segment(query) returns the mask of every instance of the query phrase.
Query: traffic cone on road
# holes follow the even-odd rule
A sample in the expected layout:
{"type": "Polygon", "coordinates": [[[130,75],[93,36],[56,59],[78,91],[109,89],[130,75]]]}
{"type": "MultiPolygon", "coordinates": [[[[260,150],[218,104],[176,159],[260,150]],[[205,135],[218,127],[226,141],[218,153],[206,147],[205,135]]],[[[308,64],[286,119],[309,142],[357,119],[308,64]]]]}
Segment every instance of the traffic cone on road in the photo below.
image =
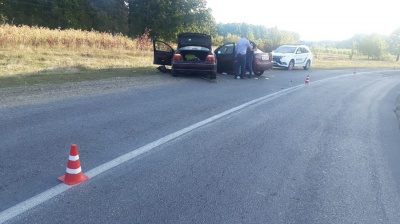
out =
{"type": "Polygon", "coordinates": [[[309,75],[307,75],[305,82],[305,84],[309,84],[310,80],[309,75]]]}
{"type": "Polygon", "coordinates": [[[58,177],[58,179],[69,185],[73,185],[87,180],[88,178],[87,176],[82,173],[81,168],[78,151],[77,145],[76,144],[72,144],[71,146],[70,153],[65,175],[58,177]]]}

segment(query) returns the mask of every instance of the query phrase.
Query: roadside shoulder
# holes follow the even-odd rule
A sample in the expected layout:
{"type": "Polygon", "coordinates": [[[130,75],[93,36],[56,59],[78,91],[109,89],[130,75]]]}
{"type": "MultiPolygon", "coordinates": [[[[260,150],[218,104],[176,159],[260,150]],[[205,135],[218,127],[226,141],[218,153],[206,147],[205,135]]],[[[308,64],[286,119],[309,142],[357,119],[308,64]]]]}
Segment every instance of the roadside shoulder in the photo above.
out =
{"type": "Polygon", "coordinates": [[[151,86],[160,85],[176,82],[178,81],[176,79],[172,79],[164,74],[139,77],[120,77],[102,80],[93,81],[75,82],[60,84],[42,84],[25,87],[20,87],[0,88],[0,108],[13,107],[23,105],[25,105],[50,102],[68,98],[83,96],[98,95],[122,91],[139,89],[151,86]]]}

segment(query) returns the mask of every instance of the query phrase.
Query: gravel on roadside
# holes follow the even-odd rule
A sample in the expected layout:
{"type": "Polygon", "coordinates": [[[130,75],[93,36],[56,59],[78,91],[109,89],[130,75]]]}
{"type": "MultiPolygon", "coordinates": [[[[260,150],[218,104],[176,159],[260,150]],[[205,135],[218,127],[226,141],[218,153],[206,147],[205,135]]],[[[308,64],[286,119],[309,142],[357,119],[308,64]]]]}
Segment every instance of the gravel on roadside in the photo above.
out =
{"type": "Polygon", "coordinates": [[[94,81],[75,82],[60,84],[40,84],[31,86],[19,87],[0,88],[0,108],[14,107],[24,105],[43,103],[74,97],[82,96],[97,95],[109,93],[126,90],[138,89],[154,85],[161,85],[181,81],[181,80],[172,78],[170,76],[163,74],[157,74],[157,75],[137,77],[120,77],[102,80],[94,81]]]}

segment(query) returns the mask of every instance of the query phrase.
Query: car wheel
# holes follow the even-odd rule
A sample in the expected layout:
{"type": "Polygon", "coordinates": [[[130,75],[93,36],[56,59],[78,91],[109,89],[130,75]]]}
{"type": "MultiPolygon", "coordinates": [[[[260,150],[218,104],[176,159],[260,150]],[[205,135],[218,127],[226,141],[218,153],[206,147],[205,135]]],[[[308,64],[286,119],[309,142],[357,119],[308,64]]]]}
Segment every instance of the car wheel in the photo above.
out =
{"type": "Polygon", "coordinates": [[[292,59],[289,63],[288,68],[287,66],[287,70],[291,71],[293,69],[294,65],[294,61],[292,59]]]}
{"type": "Polygon", "coordinates": [[[216,79],[216,73],[215,72],[211,72],[210,75],[210,79],[216,79]]]}
{"type": "Polygon", "coordinates": [[[254,71],[254,73],[256,76],[260,76],[265,72],[263,71],[254,71]]]}
{"type": "Polygon", "coordinates": [[[303,70],[308,70],[310,67],[310,60],[308,60],[306,64],[303,68],[305,69],[303,70]]]}
{"type": "Polygon", "coordinates": [[[171,69],[171,75],[175,77],[178,77],[178,73],[175,69],[171,69]]]}
{"type": "Polygon", "coordinates": [[[217,73],[221,74],[223,72],[222,69],[217,66],[217,73]]]}

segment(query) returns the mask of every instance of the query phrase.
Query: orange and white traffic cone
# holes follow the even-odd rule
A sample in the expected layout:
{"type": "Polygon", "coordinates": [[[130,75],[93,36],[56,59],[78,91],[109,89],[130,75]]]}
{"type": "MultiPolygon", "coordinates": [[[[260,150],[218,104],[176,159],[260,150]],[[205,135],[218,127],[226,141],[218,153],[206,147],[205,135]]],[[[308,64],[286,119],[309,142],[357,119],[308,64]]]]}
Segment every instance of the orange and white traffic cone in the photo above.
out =
{"type": "Polygon", "coordinates": [[[310,80],[310,78],[308,74],[305,81],[305,84],[309,84],[310,80]]]}
{"type": "Polygon", "coordinates": [[[78,151],[77,145],[76,144],[72,144],[71,146],[70,153],[65,175],[58,177],[58,179],[69,185],[72,185],[88,180],[88,177],[82,173],[81,168],[78,151]]]}

